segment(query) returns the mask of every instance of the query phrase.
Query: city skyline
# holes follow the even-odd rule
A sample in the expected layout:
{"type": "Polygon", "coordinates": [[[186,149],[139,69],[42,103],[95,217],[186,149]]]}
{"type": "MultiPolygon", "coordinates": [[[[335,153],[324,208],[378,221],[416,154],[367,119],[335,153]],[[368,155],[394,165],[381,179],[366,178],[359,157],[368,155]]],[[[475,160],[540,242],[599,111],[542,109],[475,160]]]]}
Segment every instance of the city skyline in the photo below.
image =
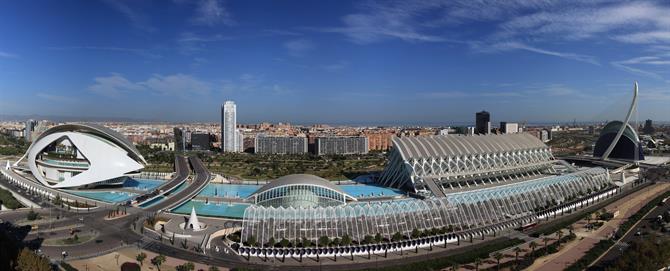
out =
{"type": "Polygon", "coordinates": [[[281,6],[268,2],[199,1],[147,2],[111,1],[44,3],[5,2],[0,10],[0,35],[8,37],[0,46],[0,115],[35,115],[79,116],[134,119],[160,121],[217,122],[219,105],[228,99],[240,103],[239,122],[414,124],[470,123],[474,111],[486,110],[493,113],[492,121],[541,122],[600,121],[623,118],[619,114],[635,79],[640,82],[639,122],[645,119],[668,121],[670,94],[667,70],[669,50],[668,23],[663,16],[670,8],[664,3],[654,1],[591,3],[522,2],[483,4],[456,1],[420,3],[386,2],[339,3],[321,2],[291,2],[281,6]]]}

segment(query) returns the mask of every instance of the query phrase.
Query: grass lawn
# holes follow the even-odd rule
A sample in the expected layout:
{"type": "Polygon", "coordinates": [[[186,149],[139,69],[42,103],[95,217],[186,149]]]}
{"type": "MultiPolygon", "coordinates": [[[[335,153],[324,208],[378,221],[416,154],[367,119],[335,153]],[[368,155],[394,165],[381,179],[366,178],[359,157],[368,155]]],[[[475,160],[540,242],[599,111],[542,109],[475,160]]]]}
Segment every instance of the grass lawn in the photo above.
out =
{"type": "Polygon", "coordinates": [[[91,240],[96,236],[92,235],[81,235],[83,236],[78,236],[78,238],[70,237],[66,238],[50,239],[46,239],[43,244],[49,246],[64,246],[75,245],[87,242],[91,240]]]}

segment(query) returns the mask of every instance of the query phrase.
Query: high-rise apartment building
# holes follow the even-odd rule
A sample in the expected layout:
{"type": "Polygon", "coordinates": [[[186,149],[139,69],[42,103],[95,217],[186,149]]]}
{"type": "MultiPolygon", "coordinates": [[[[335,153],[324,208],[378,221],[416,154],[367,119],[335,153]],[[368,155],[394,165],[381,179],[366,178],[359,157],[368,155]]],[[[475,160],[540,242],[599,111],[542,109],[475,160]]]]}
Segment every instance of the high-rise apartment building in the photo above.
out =
{"type": "Polygon", "coordinates": [[[308,149],[307,138],[303,136],[304,137],[292,136],[272,136],[258,135],[255,139],[255,153],[266,154],[303,154],[307,153],[308,149]]]}
{"type": "Polygon", "coordinates": [[[37,124],[37,121],[30,119],[25,122],[24,134],[24,138],[26,142],[32,142],[32,132],[34,131],[37,124]]]}
{"type": "Polygon", "coordinates": [[[367,154],[369,149],[368,140],[366,137],[361,137],[355,136],[351,137],[339,136],[334,136],[332,137],[318,137],[316,140],[316,147],[318,155],[324,155],[335,154],[339,155],[356,154],[367,154]]]}
{"type": "Polygon", "coordinates": [[[475,129],[477,134],[489,134],[491,130],[491,125],[490,116],[489,112],[486,111],[476,112],[476,122],[475,129]]]}
{"type": "Polygon", "coordinates": [[[221,138],[222,142],[221,147],[223,152],[239,152],[240,146],[238,143],[241,137],[237,129],[236,114],[236,104],[232,101],[227,101],[222,105],[221,112],[221,138]]]}
{"type": "Polygon", "coordinates": [[[645,122],[643,129],[643,133],[646,134],[654,134],[655,130],[654,126],[653,128],[653,123],[651,119],[647,119],[645,122]]]}
{"type": "Polygon", "coordinates": [[[174,127],[173,131],[175,143],[174,146],[175,151],[185,151],[187,147],[186,141],[185,130],[181,128],[177,127],[174,127]]]}

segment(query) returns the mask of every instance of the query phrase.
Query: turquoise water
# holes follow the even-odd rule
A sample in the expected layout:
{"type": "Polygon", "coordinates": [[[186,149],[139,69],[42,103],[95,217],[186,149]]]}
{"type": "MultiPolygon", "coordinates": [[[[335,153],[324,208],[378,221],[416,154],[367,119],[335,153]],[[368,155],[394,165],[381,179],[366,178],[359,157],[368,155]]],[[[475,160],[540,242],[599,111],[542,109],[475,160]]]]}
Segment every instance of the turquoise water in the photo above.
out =
{"type": "MultiPolygon", "coordinates": [[[[235,197],[246,198],[252,194],[262,186],[260,185],[225,184],[215,184],[209,183],[197,196],[208,197],[235,197]]],[[[359,184],[357,185],[338,185],[344,192],[354,197],[359,198],[382,197],[389,197],[401,195],[405,195],[403,191],[396,189],[372,185],[359,184]]]]}
{"type": "Polygon", "coordinates": [[[146,191],[153,190],[157,187],[164,183],[165,182],[161,180],[151,179],[139,179],[129,178],[124,182],[123,186],[124,188],[128,188],[136,190],[146,191]]]}
{"type": "Polygon", "coordinates": [[[205,202],[199,201],[189,200],[183,204],[171,210],[171,212],[175,213],[184,214],[190,214],[193,206],[195,207],[197,215],[209,216],[218,217],[239,218],[239,219],[243,218],[244,213],[245,209],[250,205],[248,204],[240,204],[236,203],[234,204],[222,203],[218,204],[211,202],[209,204],[205,204],[205,202]]]}
{"type": "Polygon", "coordinates": [[[115,203],[124,202],[134,198],[137,194],[125,192],[105,191],[66,191],[69,193],[83,197],[102,201],[110,203],[115,203]]]}
{"type": "Polygon", "coordinates": [[[170,194],[174,194],[179,193],[177,192],[184,190],[187,186],[189,184],[185,181],[184,182],[175,188],[170,192],[170,194]]]}
{"type": "Polygon", "coordinates": [[[233,197],[246,198],[252,194],[262,186],[260,185],[251,185],[229,184],[217,184],[209,183],[197,196],[210,197],[233,197]]]}
{"type": "Polygon", "coordinates": [[[161,201],[166,198],[163,196],[159,196],[149,201],[147,201],[139,205],[142,209],[143,208],[149,207],[161,201]]]}
{"type": "Polygon", "coordinates": [[[356,198],[384,197],[404,195],[403,191],[396,189],[385,187],[370,185],[339,185],[338,187],[348,194],[356,198]]]}

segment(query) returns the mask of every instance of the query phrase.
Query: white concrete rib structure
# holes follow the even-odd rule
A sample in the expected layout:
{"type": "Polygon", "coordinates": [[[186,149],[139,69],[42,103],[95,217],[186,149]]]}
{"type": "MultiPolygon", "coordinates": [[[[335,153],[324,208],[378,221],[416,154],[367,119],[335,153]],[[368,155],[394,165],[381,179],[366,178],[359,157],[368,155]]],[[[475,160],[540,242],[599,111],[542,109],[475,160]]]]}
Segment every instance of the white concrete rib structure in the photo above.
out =
{"type": "Polygon", "coordinates": [[[430,191],[439,196],[443,195],[442,187],[457,188],[467,187],[525,178],[540,174],[544,171],[552,171],[553,157],[550,148],[537,138],[528,133],[497,135],[493,134],[468,136],[458,135],[449,135],[422,137],[396,137],[392,139],[394,146],[389,155],[389,163],[378,180],[382,185],[410,190],[415,192],[430,191]]]}
{"type": "Polygon", "coordinates": [[[35,178],[44,185],[53,188],[69,188],[90,187],[102,184],[117,184],[123,181],[123,177],[138,172],[146,166],[146,161],[132,143],[118,133],[108,128],[99,125],[88,123],[71,123],[53,127],[45,131],[32,143],[25,157],[29,168],[35,178]]]}

